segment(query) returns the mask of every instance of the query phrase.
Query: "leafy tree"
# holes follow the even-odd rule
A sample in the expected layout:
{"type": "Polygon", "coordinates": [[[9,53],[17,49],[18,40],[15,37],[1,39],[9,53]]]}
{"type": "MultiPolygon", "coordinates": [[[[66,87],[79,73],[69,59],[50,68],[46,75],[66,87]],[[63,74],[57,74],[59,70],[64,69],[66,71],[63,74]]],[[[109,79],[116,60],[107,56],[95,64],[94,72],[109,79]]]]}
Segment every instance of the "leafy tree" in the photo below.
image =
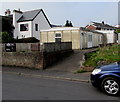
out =
{"type": "Polygon", "coordinates": [[[66,22],[65,27],[73,27],[72,22],[71,24],[71,20],[70,23],[67,19],[66,22]]]}
{"type": "Polygon", "coordinates": [[[13,37],[13,30],[14,28],[12,24],[12,17],[7,16],[9,17],[4,16],[0,16],[0,21],[2,21],[2,32],[6,32],[11,36],[13,37]]]}
{"type": "Polygon", "coordinates": [[[1,32],[0,35],[0,43],[10,43],[14,42],[14,38],[9,35],[8,32],[1,32]]]}

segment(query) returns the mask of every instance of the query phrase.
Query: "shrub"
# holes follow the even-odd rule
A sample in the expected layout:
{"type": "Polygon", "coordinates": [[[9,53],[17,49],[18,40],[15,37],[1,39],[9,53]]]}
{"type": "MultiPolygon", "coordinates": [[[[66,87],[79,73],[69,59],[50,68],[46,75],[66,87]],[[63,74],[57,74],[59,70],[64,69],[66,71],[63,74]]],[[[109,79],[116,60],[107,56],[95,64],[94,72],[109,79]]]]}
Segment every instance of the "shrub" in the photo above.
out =
{"type": "Polygon", "coordinates": [[[36,43],[40,41],[34,37],[30,37],[28,38],[18,39],[17,38],[15,42],[18,43],[36,43]]]}
{"type": "Polygon", "coordinates": [[[13,43],[14,42],[14,38],[11,37],[8,33],[9,32],[0,32],[0,43],[13,43]]]}

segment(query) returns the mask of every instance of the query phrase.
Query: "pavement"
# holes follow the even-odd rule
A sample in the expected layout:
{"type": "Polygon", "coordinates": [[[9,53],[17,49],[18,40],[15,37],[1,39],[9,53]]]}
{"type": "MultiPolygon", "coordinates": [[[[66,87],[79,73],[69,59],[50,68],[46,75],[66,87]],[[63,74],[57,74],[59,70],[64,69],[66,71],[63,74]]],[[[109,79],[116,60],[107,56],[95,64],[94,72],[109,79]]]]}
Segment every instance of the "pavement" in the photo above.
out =
{"type": "MultiPolygon", "coordinates": [[[[89,83],[90,81],[90,76],[91,72],[77,73],[76,74],[72,72],[63,72],[65,71],[61,72],[63,71],[49,70],[39,70],[24,68],[17,67],[13,67],[3,66],[2,69],[2,73],[7,73],[15,74],[25,76],[35,77],[40,78],[38,77],[42,78],[41,77],[45,78],[49,78],[63,80],[76,81],[81,82],[85,82],[89,83]]],[[[4,74],[3,75],[4,78],[4,74]]]]}

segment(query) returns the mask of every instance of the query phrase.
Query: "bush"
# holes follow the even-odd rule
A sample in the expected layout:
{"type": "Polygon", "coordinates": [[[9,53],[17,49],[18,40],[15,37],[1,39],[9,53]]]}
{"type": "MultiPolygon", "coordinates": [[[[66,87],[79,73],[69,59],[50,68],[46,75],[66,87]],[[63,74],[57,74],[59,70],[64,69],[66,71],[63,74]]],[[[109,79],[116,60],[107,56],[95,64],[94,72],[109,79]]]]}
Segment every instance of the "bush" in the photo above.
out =
{"type": "Polygon", "coordinates": [[[0,43],[13,43],[14,42],[14,38],[11,37],[8,33],[9,32],[0,32],[0,43]]]}
{"type": "Polygon", "coordinates": [[[17,39],[14,41],[17,43],[35,43],[39,42],[39,40],[33,37],[29,37],[29,38],[17,39]]]}

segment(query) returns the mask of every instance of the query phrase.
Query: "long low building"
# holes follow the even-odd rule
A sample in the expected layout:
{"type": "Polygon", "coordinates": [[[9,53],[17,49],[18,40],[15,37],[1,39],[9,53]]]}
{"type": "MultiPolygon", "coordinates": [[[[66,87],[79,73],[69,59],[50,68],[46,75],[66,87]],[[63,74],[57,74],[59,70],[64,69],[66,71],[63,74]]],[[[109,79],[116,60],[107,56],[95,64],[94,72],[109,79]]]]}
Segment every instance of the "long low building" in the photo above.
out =
{"type": "Polygon", "coordinates": [[[100,46],[98,45],[103,44],[103,39],[104,34],[96,31],[92,31],[81,27],[82,28],[68,27],[55,27],[57,28],[53,28],[46,30],[41,30],[40,35],[40,42],[43,43],[54,42],[58,43],[63,42],[72,42],[72,49],[77,49],[90,48],[100,46]]]}
{"type": "Polygon", "coordinates": [[[118,44],[120,44],[120,33],[118,33],[118,44]]]}

